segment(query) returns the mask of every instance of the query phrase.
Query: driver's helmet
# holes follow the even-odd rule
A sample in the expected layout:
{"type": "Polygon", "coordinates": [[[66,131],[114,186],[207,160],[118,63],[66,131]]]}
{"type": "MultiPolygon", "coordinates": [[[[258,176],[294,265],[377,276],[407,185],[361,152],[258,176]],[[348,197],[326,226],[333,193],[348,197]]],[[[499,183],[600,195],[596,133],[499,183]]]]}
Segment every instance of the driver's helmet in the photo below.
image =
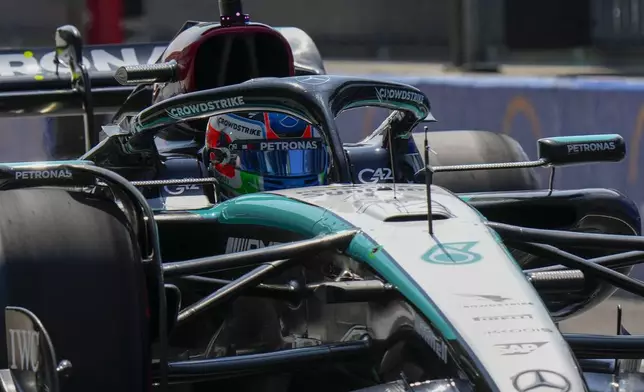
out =
{"type": "Polygon", "coordinates": [[[219,115],[210,118],[207,124],[205,157],[212,175],[218,179],[223,196],[232,197],[242,194],[283,189],[314,186],[326,184],[330,165],[330,151],[319,130],[302,120],[280,113],[257,112],[253,113],[219,115]]]}

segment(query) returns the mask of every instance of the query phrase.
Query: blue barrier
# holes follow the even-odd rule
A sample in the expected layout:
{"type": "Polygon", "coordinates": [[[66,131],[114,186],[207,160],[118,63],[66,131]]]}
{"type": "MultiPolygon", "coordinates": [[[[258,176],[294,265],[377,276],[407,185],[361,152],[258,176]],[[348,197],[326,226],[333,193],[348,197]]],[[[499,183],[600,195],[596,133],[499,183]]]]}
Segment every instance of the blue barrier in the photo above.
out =
{"type": "MultiPolygon", "coordinates": [[[[644,137],[644,81],[639,80],[559,77],[561,78],[492,76],[400,77],[390,75],[360,75],[368,77],[400,81],[416,86],[428,96],[432,105],[432,111],[439,122],[430,126],[430,130],[479,129],[505,133],[517,139],[531,158],[536,156],[536,140],[541,137],[595,133],[619,133],[626,139],[628,152],[626,161],[621,163],[590,165],[564,168],[557,172],[556,186],[561,189],[588,187],[606,187],[618,190],[628,195],[644,210],[644,153],[639,153],[644,137]]],[[[353,110],[343,113],[338,120],[343,140],[349,142],[357,141],[370,133],[385,118],[387,111],[375,108],[353,110]]],[[[40,131],[27,144],[39,150],[40,146],[49,147],[52,141],[43,140],[40,131]]],[[[25,126],[8,126],[15,132],[24,133],[25,126]]],[[[546,184],[547,172],[543,170],[542,185],[546,184]]],[[[2,161],[15,160],[2,156],[2,161]]]]}
{"type": "MultiPolygon", "coordinates": [[[[627,159],[622,163],[589,165],[563,168],[557,171],[555,186],[560,189],[595,187],[611,188],[622,192],[635,201],[644,215],[644,152],[640,151],[644,142],[644,81],[619,79],[567,78],[535,78],[496,76],[399,77],[387,75],[360,75],[362,76],[399,81],[416,86],[428,96],[432,106],[432,111],[438,122],[430,126],[430,130],[478,129],[505,133],[518,140],[530,157],[536,158],[536,140],[541,137],[585,134],[614,133],[622,134],[627,143],[627,159]]],[[[343,141],[355,142],[368,135],[385,118],[387,111],[375,108],[353,110],[342,113],[338,119],[343,141]]],[[[44,140],[39,132],[32,136],[35,156],[41,154],[40,147],[44,140]]],[[[23,132],[25,128],[33,129],[35,124],[14,125],[13,133],[23,132]]],[[[637,268],[635,275],[639,278],[644,278],[644,266],[637,268]]],[[[19,149],[12,148],[0,155],[12,153],[20,154],[19,149]]],[[[545,186],[548,173],[544,169],[541,184],[545,186]]],[[[2,156],[3,161],[20,161],[2,156]]],[[[15,147],[15,143],[4,143],[15,147]]]]}
{"type": "MultiPolygon", "coordinates": [[[[394,80],[414,85],[427,95],[432,105],[432,112],[439,122],[429,126],[431,130],[479,129],[505,133],[517,139],[531,158],[536,157],[536,140],[540,137],[584,134],[613,133],[621,134],[627,142],[627,159],[622,163],[588,165],[564,168],[557,171],[555,186],[560,189],[591,187],[604,187],[619,190],[634,200],[644,213],[644,152],[640,152],[644,140],[644,81],[582,78],[530,78],[487,76],[409,77],[370,75],[369,77],[394,80]]],[[[338,120],[345,141],[357,141],[370,132],[386,115],[385,110],[369,108],[355,113],[346,112],[338,120]]],[[[546,184],[547,172],[543,169],[542,186],[546,184]]]]}
{"type": "Polygon", "coordinates": [[[0,162],[6,162],[29,161],[40,161],[50,159],[51,155],[47,148],[48,143],[46,140],[51,134],[50,122],[47,118],[39,117],[25,117],[21,118],[0,118],[0,126],[2,141],[0,144],[0,162]]]}

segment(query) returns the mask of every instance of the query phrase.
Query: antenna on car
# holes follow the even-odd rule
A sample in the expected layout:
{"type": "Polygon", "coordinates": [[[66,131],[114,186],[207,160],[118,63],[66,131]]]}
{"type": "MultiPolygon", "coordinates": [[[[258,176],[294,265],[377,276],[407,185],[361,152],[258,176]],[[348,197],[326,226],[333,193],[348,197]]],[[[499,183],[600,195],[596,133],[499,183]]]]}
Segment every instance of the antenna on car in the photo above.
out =
{"type": "Polygon", "coordinates": [[[431,199],[431,186],[433,179],[433,175],[434,171],[430,164],[429,157],[428,132],[428,127],[424,125],[424,148],[425,174],[426,193],[427,201],[428,222],[428,226],[429,234],[433,236],[432,204],[431,199]]]}
{"type": "Polygon", "coordinates": [[[248,24],[250,22],[250,18],[248,14],[244,14],[243,11],[242,0],[219,0],[220,23],[222,27],[241,26],[248,24]]]}
{"type": "MultiPolygon", "coordinates": [[[[623,329],[622,324],[622,320],[623,314],[621,305],[617,305],[617,331],[616,335],[622,335],[623,329]]],[[[620,367],[621,363],[619,358],[616,358],[615,361],[614,370],[614,374],[615,376],[619,376],[620,372],[620,367]]]]}

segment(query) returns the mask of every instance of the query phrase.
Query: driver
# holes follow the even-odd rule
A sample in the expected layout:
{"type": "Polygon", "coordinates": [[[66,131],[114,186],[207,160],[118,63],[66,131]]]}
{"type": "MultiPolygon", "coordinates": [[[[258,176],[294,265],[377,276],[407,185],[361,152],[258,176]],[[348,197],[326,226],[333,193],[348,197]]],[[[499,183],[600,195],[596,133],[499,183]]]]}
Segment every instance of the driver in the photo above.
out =
{"type": "Polygon", "coordinates": [[[326,184],[330,166],[330,151],[319,130],[304,121],[279,113],[256,112],[241,114],[228,114],[211,117],[208,122],[206,134],[205,162],[208,162],[210,172],[220,183],[220,192],[224,198],[230,198],[242,194],[283,189],[314,186],[326,184]]]}

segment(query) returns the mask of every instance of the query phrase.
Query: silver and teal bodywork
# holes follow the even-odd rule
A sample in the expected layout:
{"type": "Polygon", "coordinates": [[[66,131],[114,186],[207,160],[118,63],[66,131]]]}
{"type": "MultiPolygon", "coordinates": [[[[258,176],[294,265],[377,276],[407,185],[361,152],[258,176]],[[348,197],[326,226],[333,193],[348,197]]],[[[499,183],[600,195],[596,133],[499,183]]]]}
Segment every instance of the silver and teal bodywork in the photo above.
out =
{"type": "Polygon", "coordinates": [[[584,390],[584,381],[575,359],[551,318],[540,297],[494,232],[485,225],[485,219],[479,212],[450,192],[439,187],[432,187],[434,235],[428,233],[425,185],[384,185],[380,186],[360,185],[338,185],[245,195],[213,207],[190,212],[223,225],[254,224],[298,233],[308,238],[355,228],[362,229],[345,252],[351,258],[370,267],[388,282],[394,285],[421,316],[413,321],[418,332],[434,342],[435,349],[440,351],[443,343],[450,348],[450,362],[469,362],[475,366],[484,380],[502,391],[514,390],[513,382],[516,375],[529,370],[550,370],[562,375],[570,382],[571,390],[584,390]],[[513,355],[508,349],[512,344],[536,347],[529,355],[513,355]]]}

